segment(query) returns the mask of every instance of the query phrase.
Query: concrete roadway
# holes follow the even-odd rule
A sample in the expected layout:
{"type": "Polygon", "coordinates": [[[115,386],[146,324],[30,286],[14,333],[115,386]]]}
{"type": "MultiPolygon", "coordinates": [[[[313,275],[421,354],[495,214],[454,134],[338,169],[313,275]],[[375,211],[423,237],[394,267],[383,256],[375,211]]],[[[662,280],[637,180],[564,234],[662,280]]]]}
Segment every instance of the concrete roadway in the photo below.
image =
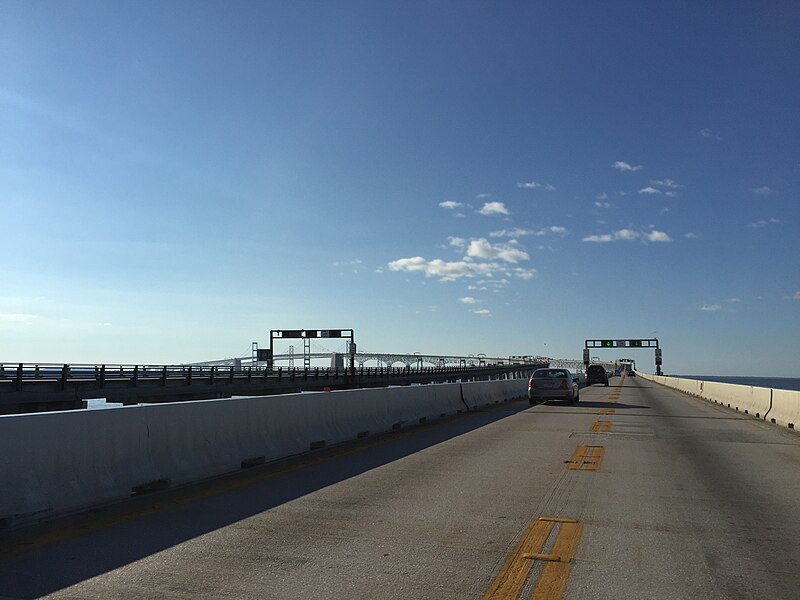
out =
{"type": "Polygon", "coordinates": [[[636,378],[613,378],[609,387],[584,388],[579,405],[511,403],[347,447],[335,448],[184,489],[138,497],[116,506],[0,537],[0,598],[115,599],[169,599],[214,598],[249,599],[568,598],[575,599],[800,598],[800,435],[636,378]]]}

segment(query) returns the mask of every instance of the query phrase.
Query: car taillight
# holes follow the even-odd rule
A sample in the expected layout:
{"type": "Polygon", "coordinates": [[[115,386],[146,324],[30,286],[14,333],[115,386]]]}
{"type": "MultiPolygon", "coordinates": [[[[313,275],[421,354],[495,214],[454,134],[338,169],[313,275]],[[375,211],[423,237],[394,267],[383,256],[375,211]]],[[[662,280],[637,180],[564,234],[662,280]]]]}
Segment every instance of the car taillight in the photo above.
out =
{"type": "Polygon", "coordinates": [[[561,383],[560,388],[565,389],[567,389],[567,382],[565,378],[561,383]]]}
{"type": "Polygon", "coordinates": [[[536,386],[533,380],[529,380],[528,385],[528,389],[535,388],[536,386]]]}

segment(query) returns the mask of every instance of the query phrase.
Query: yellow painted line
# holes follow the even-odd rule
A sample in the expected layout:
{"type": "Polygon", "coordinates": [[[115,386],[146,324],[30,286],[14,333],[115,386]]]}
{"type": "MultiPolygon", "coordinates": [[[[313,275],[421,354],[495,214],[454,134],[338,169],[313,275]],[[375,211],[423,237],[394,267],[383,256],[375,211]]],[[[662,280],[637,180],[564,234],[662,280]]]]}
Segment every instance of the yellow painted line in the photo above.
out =
{"type": "Polygon", "coordinates": [[[605,409],[601,409],[599,413],[601,415],[611,415],[615,414],[616,410],[616,409],[607,408],[605,409]]]}
{"type": "Polygon", "coordinates": [[[542,561],[544,565],[532,591],[531,599],[540,600],[562,600],[569,573],[571,560],[574,556],[581,533],[581,524],[578,520],[542,517],[531,522],[519,542],[509,555],[482,600],[517,600],[529,576],[534,560],[542,561]],[[542,550],[556,523],[559,525],[552,551],[547,553],[542,550]]]}
{"type": "Polygon", "coordinates": [[[611,421],[604,421],[598,420],[593,423],[590,429],[591,432],[606,432],[610,431],[611,427],[611,421]]]}
{"type": "Polygon", "coordinates": [[[581,524],[577,522],[562,522],[551,554],[559,559],[546,561],[535,587],[531,595],[531,600],[559,600],[563,598],[570,570],[570,563],[576,551],[581,532],[581,524]]]}
{"type": "Polygon", "coordinates": [[[531,522],[520,540],[513,550],[508,554],[502,567],[484,596],[482,600],[516,600],[529,575],[532,565],[532,561],[524,556],[539,553],[542,549],[554,526],[554,521],[538,519],[531,522]]]}
{"type": "Polygon", "coordinates": [[[589,470],[593,471],[597,470],[600,466],[604,452],[604,447],[600,446],[595,446],[579,445],[576,449],[569,461],[566,461],[567,469],[572,470],[589,470]]]}

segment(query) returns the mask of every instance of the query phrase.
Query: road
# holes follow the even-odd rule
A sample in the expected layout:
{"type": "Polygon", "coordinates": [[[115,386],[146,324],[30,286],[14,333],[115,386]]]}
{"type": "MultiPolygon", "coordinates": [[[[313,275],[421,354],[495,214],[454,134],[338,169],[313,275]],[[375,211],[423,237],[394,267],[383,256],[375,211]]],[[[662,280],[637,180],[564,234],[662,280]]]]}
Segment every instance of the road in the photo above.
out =
{"type": "Polygon", "coordinates": [[[191,487],[134,498],[128,502],[0,537],[0,598],[106,599],[365,599],[564,598],[575,599],[798,598],[800,584],[800,435],[636,378],[613,378],[610,385],[582,389],[579,405],[514,402],[350,446],[334,448],[191,487]]]}

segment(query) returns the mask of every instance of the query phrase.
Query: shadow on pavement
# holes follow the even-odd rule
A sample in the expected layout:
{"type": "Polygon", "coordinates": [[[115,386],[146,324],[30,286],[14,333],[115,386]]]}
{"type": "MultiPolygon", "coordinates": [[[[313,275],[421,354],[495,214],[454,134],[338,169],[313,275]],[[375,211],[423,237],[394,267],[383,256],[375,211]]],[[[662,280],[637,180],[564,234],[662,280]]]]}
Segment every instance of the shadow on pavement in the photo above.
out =
{"type": "Polygon", "coordinates": [[[399,432],[375,437],[322,450],[177,489],[157,492],[72,516],[0,534],[0,597],[37,598],[109,572],[215,530],[225,527],[301,497],[518,413],[530,407],[527,402],[514,401],[424,424],[399,432]]]}

